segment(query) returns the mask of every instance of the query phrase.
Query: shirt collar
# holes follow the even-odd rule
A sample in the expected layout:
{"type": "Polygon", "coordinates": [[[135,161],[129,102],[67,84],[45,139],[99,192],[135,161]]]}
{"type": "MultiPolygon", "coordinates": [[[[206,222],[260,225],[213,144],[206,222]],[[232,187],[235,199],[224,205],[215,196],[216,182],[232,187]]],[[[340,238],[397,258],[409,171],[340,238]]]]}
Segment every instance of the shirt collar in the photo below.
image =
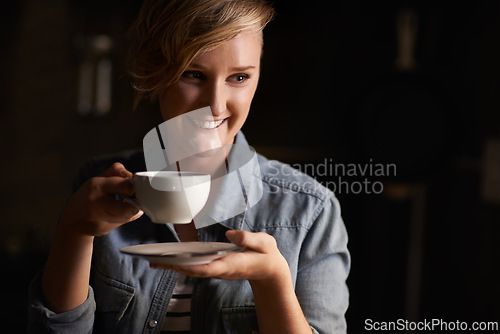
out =
{"type": "Polygon", "coordinates": [[[248,209],[259,202],[262,197],[263,192],[261,174],[257,153],[247,142],[241,130],[237,135],[228,158],[227,173],[223,176],[212,180],[210,197],[204,209],[195,217],[194,221],[197,228],[201,228],[218,223],[230,229],[241,229],[243,223],[248,209]]]}

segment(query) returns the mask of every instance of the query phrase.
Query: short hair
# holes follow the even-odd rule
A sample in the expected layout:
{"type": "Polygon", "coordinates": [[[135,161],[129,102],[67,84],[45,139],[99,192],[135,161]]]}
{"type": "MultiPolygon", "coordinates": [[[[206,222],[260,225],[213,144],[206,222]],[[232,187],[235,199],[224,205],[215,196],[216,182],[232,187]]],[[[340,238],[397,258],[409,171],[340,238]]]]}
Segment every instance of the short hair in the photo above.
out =
{"type": "Polygon", "coordinates": [[[136,90],[135,107],[143,99],[148,98],[152,101],[156,100],[161,91],[177,81],[195,57],[216,47],[234,38],[241,32],[247,29],[255,29],[260,33],[273,18],[275,14],[273,7],[264,0],[145,0],[137,19],[131,28],[132,42],[129,54],[130,66],[130,73],[133,79],[133,86],[136,90]]]}

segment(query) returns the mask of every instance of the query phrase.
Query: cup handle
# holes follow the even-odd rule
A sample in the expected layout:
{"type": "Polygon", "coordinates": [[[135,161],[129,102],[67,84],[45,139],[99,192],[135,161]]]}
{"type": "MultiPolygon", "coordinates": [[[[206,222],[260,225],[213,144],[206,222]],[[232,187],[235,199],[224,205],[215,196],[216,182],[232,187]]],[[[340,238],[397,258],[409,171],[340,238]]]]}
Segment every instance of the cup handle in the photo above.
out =
{"type": "MultiPolygon", "coordinates": [[[[123,201],[133,206],[142,211],[142,209],[138,203],[134,201],[130,198],[126,196],[123,196],[116,194],[115,197],[117,201],[123,201]]],[[[134,184],[134,182],[133,178],[126,178],[126,180],[133,184],[134,184]]]]}
{"type": "Polygon", "coordinates": [[[116,200],[119,201],[123,201],[133,206],[142,211],[142,209],[138,203],[134,201],[130,198],[125,196],[123,196],[116,194],[115,197],[116,200]]]}

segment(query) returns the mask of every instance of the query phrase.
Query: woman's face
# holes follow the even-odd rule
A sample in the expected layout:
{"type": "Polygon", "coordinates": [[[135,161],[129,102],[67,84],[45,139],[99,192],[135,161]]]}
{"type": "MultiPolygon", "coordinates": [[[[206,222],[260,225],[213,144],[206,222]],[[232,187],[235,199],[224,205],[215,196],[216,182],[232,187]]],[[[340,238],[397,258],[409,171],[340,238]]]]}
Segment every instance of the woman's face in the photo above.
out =
{"type": "Polygon", "coordinates": [[[249,30],[241,33],[235,38],[210,51],[206,52],[195,58],[179,80],[174,84],[168,87],[160,97],[160,108],[164,121],[194,110],[209,106],[212,114],[210,117],[198,116],[193,116],[192,124],[202,136],[211,132],[219,138],[221,146],[233,143],[235,136],[243,125],[248,115],[251,103],[256,90],[259,77],[262,45],[262,36],[254,31],[249,30]]]}

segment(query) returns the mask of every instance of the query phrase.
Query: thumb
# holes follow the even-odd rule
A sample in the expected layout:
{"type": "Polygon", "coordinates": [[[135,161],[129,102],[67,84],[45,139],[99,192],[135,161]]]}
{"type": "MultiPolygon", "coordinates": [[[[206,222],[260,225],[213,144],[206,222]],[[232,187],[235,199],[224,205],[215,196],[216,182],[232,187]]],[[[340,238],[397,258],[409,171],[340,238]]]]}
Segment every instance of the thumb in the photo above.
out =
{"type": "Polygon", "coordinates": [[[105,177],[120,176],[125,178],[129,178],[133,176],[131,172],[127,170],[123,164],[116,162],[100,175],[100,176],[105,177]]]}
{"type": "Polygon", "coordinates": [[[272,248],[276,248],[276,241],[273,237],[266,233],[260,232],[253,232],[238,230],[230,230],[226,232],[226,237],[232,242],[238,246],[245,247],[253,250],[259,252],[268,252],[272,248]]]}
{"type": "Polygon", "coordinates": [[[238,246],[243,246],[242,243],[244,237],[243,235],[245,231],[237,230],[229,230],[226,232],[226,236],[228,240],[238,246]]]}

